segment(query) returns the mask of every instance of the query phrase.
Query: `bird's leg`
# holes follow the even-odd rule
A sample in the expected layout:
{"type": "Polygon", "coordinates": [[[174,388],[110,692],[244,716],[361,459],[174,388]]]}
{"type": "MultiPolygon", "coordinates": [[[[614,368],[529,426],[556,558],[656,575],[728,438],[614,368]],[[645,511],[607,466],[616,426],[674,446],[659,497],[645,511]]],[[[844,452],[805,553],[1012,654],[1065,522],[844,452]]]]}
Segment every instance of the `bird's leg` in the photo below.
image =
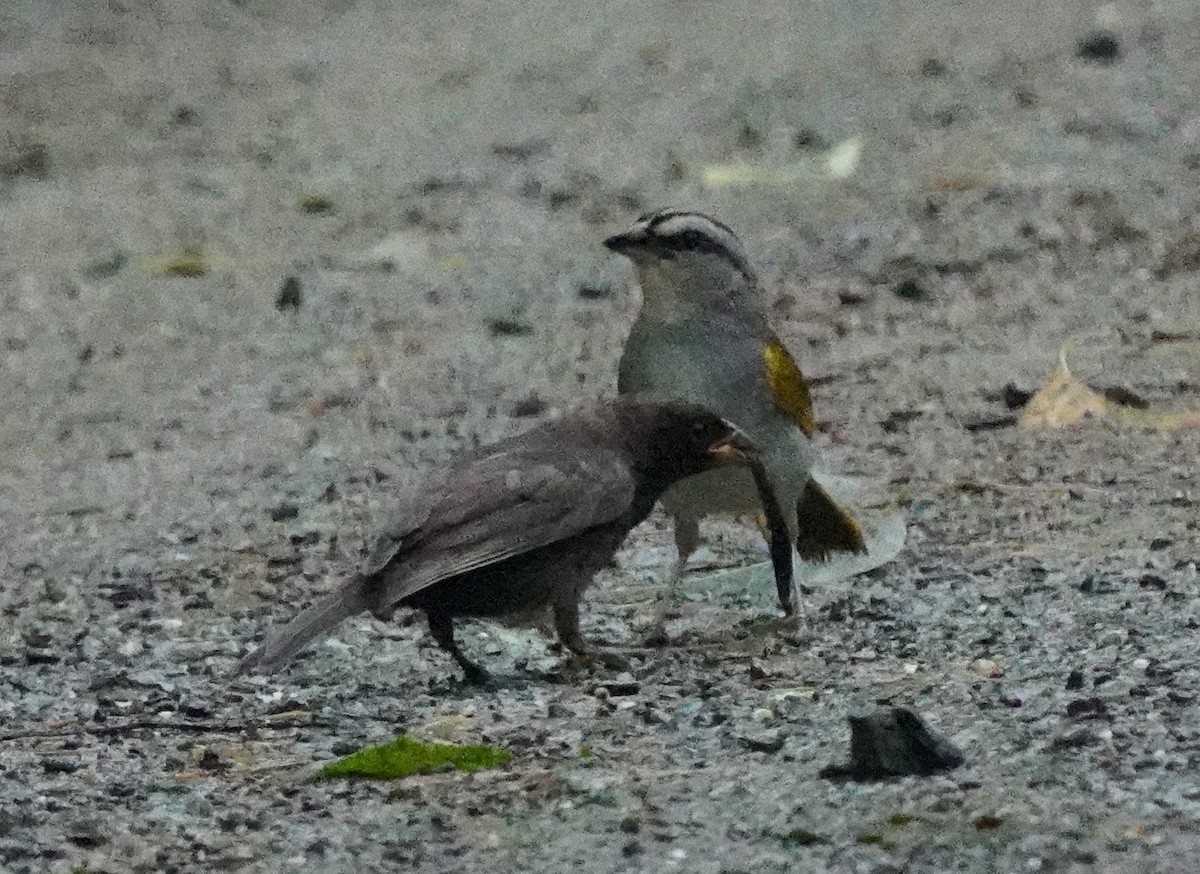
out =
{"type": "Polygon", "coordinates": [[[491,679],[484,669],[467,658],[459,648],[454,638],[452,617],[446,614],[433,612],[427,612],[427,619],[431,635],[439,646],[453,657],[462,669],[468,682],[479,685],[485,684],[491,679]]]}
{"type": "Polygon", "coordinates": [[[628,660],[616,653],[603,649],[594,649],[588,646],[580,630],[579,605],[576,598],[565,598],[555,602],[553,606],[554,621],[557,634],[562,644],[580,660],[585,662],[594,659],[607,667],[617,670],[630,670],[630,664],[628,660]]]}
{"type": "Polygon", "coordinates": [[[777,495],[772,488],[761,463],[753,462],[751,468],[762,507],[760,530],[765,526],[764,536],[767,540],[780,604],[786,614],[791,615],[795,612],[793,547],[796,537],[788,528],[788,519],[779,503],[777,495]]]}
{"type": "Polygon", "coordinates": [[[664,646],[669,640],[665,630],[666,617],[677,608],[680,587],[688,559],[696,550],[700,544],[699,519],[676,516],[673,521],[674,527],[674,539],[678,557],[667,578],[665,588],[660,597],[661,603],[646,639],[647,646],[664,646]]]}

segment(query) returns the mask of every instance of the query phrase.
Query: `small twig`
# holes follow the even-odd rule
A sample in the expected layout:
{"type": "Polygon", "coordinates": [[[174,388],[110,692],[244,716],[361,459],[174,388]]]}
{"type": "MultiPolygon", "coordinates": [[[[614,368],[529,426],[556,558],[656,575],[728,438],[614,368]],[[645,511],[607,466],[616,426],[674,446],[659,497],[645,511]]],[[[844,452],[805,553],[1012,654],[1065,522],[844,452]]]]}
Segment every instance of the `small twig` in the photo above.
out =
{"type": "Polygon", "coordinates": [[[114,736],[145,730],[172,730],[182,733],[219,733],[234,734],[254,728],[288,727],[300,724],[313,724],[311,711],[289,711],[243,722],[191,721],[169,721],[142,719],[114,723],[77,723],[59,728],[45,728],[13,732],[0,735],[0,742],[37,738],[68,737],[83,733],[104,736],[114,736]]]}
{"type": "Polygon", "coordinates": [[[1103,494],[1104,490],[1099,487],[1075,483],[1009,483],[979,479],[962,478],[957,480],[933,484],[937,491],[958,491],[970,493],[982,493],[988,491],[994,491],[1002,494],[1009,493],[1059,491],[1085,491],[1103,494]]]}

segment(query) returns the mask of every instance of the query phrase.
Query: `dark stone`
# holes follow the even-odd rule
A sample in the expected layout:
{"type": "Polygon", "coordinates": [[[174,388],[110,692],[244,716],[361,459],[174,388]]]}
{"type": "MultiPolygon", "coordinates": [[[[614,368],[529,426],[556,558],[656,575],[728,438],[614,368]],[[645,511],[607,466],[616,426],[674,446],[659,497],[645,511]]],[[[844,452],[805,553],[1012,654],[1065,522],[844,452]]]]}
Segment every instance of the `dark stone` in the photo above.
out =
{"type": "Polygon", "coordinates": [[[927,297],[928,293],[925,287],[915,279],[905,279],[897,284],[893,290],[897,297],[907,300],[919,300],[927,297]]]}
{"type": "Polygon", "coordinates": [[[15,178],[19,176],[24,176],[31,179],[42,180],[48,178],[50,170],[49,152],[47,146],[41,143],[28,143],[19,148],[16,155],[10,160],[0,165],[0,176],[15,178]]]}
{"type": "Polygon", "coordinates": [[[285,277],[275,302],[276,310],[283,311],[290,309],[295,311],[301,306],[302,300],[301,284],[298,277],[294,276],[285,277]]]}
{"type": "Polygon", "coordinates": [[[908,423],[922,416],[923,412],[919,410],[905,410],[903,409],[890,411],[887,417],[880,421],[880,425],[885,433],[896,433],[902,431],[906,431],[908,423]]]}
{"type": "Polygon", "coordinates": [[[1111,65],[1121,58],[1122,52],[1119,40],[1115,34],[1107,31],[1098,31],[1078,40],[1076,47],[1076,57],[1089,62],[1107,65],[1111,65]]]}
{"type": "Polygon", "coordinates": [[[808,150],[818,150],[827,148],[829,143],[818,133],[810,129],[802,129],[797,131],[793,138],[793,144],[797,149],[808,150]]]}
{"type": "Polygon", "coordinates": [[[1158,591],[1164,591],[1167,587],[1167,581],[1163,578],[1155,574],[1146,573],[1139,579],[1139,587],[1143,589],[1158,591]]]}
{"type": "Polygon", "coordinates": [[[605,689],[610,696],[614,697],[636,695],[640,690],[640,684],[629,672],[622,672],[612,679],[601,682],[598,687],[605,689]]]}
{"type": "Polygon", "coordinates": [[[1056,738],[1052,742],[1050,748],[1056,750],[1076,749],[1096,745],[1101,741],[1096,734],[1086,729],[1081,729],[1056,738]]]}
{"type": "Polygon", "coordinates": [[[227,769],[229,767],[228,763],[221,759],[220,755],[214,749],[206,749],[198,761],[198,767],[207,771],[218,771],[227,769]]]}
{"type": "Polygon", "coordinates": [[[492,150],[494,155],[503,159],[517,163],[527,162],[530,158],[550,152],[551,145],[550,140],[534,139],[523,142],[515,143],[498,143],[493,145],[492,150]]]}
{"type": "Polygon", "coordinates": [[[515,418],[519,418],[535,416],[543,413],[547,408],[547,403],[535,395],[530,396],[516,402],[513,406],[511,415],[515,418]]]}
{"type": "Polygon", "coordinates": [[[739,736],[739,742],[742,746],[751,751],[772,754],[779,752],[784,746],[786,738],[778,732],[769,732],[761,734],[739,736]]]}
{"type": "Polygon", "coordinates": [[[118,250],[106,256],[100,257],[86,265],[82,271],[84,276],[89,279],[100,280],[111,278],[117,275],[128,264],[128,256],[123,252],[118,250]]]}
{"type": "Polygon", "coordinates": [[[999,430],[1017,425],[1017,418],[1013,416],[1004,416],[996,418],[980,420],[964,423],[963,428],[967,431],[972,433],[999,430]]]}
{"type": "Polygon", "coordinates": [[[1110,386],[1103,388],[1102,393],[1107,400],[1118,405],[1139,409],[1149,409],[1148,401],[1127,388],[1120,386],[1110,386]]]}
{"type": "Polygon", "coordinates": [[[964,761],[963,754],[948,741],[928,728],[918,715],[905,708],[887,708],[864,717],[850,717],[851,738],[849,763],[824,767],[818,774],[825,779],[871,781],[911,775],[926,776],[960,766],[964,761]]]}
{"type": "Polygon", "coordinates": [[[525,336],[533,333],[533,326],[526,320],[515,317],[501,317],[488,320],[486,324],[492,336],[525,336]]]}
{"type": "Polygon", "coordinates": [[[1023,408],[1033,396],[1033,392],[1023,390],[1019,388],[1012,382],[1006,384],[1003,390],[1003,399],[1005,404],[1008,409],[1013,410],[1023,408]]]}
{"type": "Polygon", "coordinates": [[[299,509],[296,505],[290,504],[283,504],[271,509],[268,512],[271,519],[276,522],[280,522],[297,518],[299,514],[299,509]]]}
{"type": "Polygon", "coordinates": [[[949,70],[943,62],[935,58],[928,58],[921,63],[921,74],[928,78],[937,78],[945,75],[949,70]]]}
{"type": "Polygon", "coordinates": [[[1107,704],[1101,698],[1094,697],[1082,699],[1077,699],[1068,703],[1066,713],[1068,717],[1084,719],[1099,719],[1110,718],[1107,704]]]}

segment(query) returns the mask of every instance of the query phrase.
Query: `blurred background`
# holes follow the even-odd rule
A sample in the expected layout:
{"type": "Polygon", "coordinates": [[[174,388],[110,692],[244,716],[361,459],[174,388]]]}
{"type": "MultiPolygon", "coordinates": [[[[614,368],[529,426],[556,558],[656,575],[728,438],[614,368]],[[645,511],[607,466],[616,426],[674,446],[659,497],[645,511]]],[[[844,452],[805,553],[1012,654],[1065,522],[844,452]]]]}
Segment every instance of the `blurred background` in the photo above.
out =
{"type": "MultiPolygon", "coordinates": [[[[1200,318],[1193,281],[1200,254],[1194,223],[1200,167],[1196,6],[1192,3],[882,2],[619,2],[582,10],[571,2],[235,4],[7,3],[0,22],[0,210],[0,317],[7,402],[0,416],[0,465],[27,505],[68,489],[135,505],[165,476],[177,486],[231,455],[289,458],[313,449],[341,456],[395,454],[409,436],[495,436],[509,418],[608,393],[623,333],[636,308],[625,269],[598,241],[642,211],[669,204],[711,211],[740,231],[778,304],[781,327],[809,375],[859,379],[950,404],[977,406],[984,373],[1034,386],[1067,340],[1088,345],[1101,359],[1130,332],[1146,334],[1200,318]]],[[[1148,389],[1197,375],[1195,361],[1162,354],[1127,378],[1148,389]]],[[[839,421],[877,418],[872,391],[834,395],[839,421]]]]}

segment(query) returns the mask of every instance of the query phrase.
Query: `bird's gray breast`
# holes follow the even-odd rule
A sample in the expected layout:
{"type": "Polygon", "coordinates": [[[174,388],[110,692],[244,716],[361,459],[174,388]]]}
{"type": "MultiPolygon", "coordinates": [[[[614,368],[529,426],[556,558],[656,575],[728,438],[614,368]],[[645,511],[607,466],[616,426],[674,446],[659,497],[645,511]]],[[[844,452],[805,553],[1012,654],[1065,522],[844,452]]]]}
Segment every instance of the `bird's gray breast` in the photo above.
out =
{"type": "MultiPolygon", "coordinates": [[[[785,500],[795,500],[807,480],[812,458],[808,439],[792,420],[777,408],[767,386],[762,355],[767,339],[740,325],[723,326],[712,321],[657,322],[642,318],[634,325],[619,364],[618,391],[623,394],[637,393],[658,399],[677,399],[702,405],[738,426],[760,447],[767,474],[785,500]]],[[[749,512],[757,503],[757,493],[748,471],[722,468],[677,484],[664,498],[665,505],[686,504],[706,512],[749,512]]]]}
{"type": "Polygon", "coordinates": [[[619,365],[618,390],[621,394],[638,393],[661,399],[683,400],[701,405],[736,424],[757,442],[770,437],[776,442],[798,428],[777,409],[767,387],[762,356],[766,339],[738,325],[726,326],[697,319],[665,323],[642,319],[634,324],[619,365]]]}

